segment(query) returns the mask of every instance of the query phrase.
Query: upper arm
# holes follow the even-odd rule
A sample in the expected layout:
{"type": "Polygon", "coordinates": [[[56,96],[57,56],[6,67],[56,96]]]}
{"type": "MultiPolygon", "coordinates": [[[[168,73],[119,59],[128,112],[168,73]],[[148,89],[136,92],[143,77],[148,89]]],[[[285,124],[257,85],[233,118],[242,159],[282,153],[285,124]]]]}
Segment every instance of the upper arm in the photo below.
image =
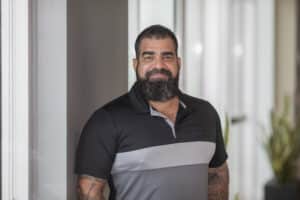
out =
{"type": "Polygon", "coordinates": [[[110,114],[102,109],[94,113],[88,121],[84,127],[77,147],[76,158],[75,173],[79,175],[86,174],[91,176],[100,178],[108,180],[111,170],[117,146],[116,130],[111,117],[110,118],[110,114]]]}
{"type": "Polygon", "coordinates": [[[105,180],[90,176],[86,175],[80,175],[78,178],[77,184],[77,188],[78,198],[80,200],[90,199],[91,200],[104,200],[103,193],[106,182],[105,180]]]}
{"type": "Polygon", "coordinates": [[[226,150],[224,142],[223,136],[220,119],[216,111],[215,112],[215,133],[214,143],[215,141],[215,151],[213,156],[209,164],[209,167],[212,168],[217,168],[223,164],[227,159],[228,156],[226,150]]]}
{"type": "Polygon", "coordinates": [[[112,118],[109,113],[102,109],[94,113],[90,118],[83,128],[77,148],[76,157],[75,173],[79,175],[77,185],[78,191],[78,195],[81,199],[98,200],[103,199],[102,193],[107,181],[110,179],[110,174],[114,158],[116,151],[117,145],[116,130],[112,118]],[[84,195],[92,195],[91,198],[84,198],[83,199],[84,195]]]}
{"type": "Polygon", "coordinates": [[[209,168],[208,173],[208,194],[209,200],[228,200],[229,188],[229,171],[228,166],[226,162],[224,162],[221,166],[214,168],[209,168]]]}

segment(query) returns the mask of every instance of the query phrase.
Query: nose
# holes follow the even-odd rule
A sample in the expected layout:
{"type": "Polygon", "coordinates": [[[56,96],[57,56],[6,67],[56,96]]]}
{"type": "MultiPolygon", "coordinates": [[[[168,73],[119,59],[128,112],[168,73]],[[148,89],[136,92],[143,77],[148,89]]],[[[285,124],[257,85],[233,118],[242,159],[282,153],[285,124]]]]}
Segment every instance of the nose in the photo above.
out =
{"type": "Polygon", "coordinates": [[[154,67],[159,69],[163,68],[167,67],[166,66],[162,58],[160,57],[159,56],[156,60],[154,67]]]}

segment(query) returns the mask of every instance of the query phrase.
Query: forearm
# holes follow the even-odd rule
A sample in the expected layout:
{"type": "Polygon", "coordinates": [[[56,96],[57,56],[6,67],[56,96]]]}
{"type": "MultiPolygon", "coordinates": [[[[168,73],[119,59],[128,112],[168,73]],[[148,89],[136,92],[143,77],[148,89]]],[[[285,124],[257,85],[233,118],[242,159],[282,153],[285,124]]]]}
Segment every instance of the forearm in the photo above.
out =
{"type": "Polygon", "coordinates": [[[211,168],[209,169],[208,180],[208,200],[228,200],[229,192],[229,174],[227,165],[226,163],[221,166],[222,167],[215,168],[211,168]]]}
{"type": "Polygon", "coordinates": [[[105,181],[94,177],[83,175],[79,177],[78,181],[77,190],[78,200],[105,200],[104,195],[103,197],[103,192],[105,184],[105,181]]]}

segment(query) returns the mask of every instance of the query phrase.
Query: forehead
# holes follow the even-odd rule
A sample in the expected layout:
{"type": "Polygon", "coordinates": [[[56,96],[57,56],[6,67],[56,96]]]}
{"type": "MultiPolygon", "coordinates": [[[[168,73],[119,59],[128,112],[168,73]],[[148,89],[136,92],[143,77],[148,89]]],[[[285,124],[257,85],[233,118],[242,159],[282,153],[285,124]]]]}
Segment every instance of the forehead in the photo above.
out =
{"type": "Polygon", "coordinates": [[[175,45],[172,39],[170,38],[163,38],[159,39],[151,38],[145,38],[141,41],[140,46],[140,50],[141,54],[143,51],[170,51],[175,52],[175,45]]]}

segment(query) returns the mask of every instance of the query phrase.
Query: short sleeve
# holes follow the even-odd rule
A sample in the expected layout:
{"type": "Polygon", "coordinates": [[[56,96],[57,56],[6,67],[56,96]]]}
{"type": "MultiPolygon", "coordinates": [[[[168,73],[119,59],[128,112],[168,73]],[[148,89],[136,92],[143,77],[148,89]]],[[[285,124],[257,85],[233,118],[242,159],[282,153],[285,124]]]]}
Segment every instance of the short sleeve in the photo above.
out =
{"type": "Polygon", "coordinates": [[[212,159],[209,164],[209,167],[212,168],[216,168],[222,165],[226,160],[228,156],[227,155],[226,151],[223,137],[222,132],[221,124],[220,119],[216,111],[216,130],[215,128],[216,134],[216,139],[215,141],[216,145],[215,152],[212,159]]]}
{"type": "Polygon", "coordinates": [[[94,113],[85,125],[81,134],[79,142],[77,149],[76,156],[75,173],[79,175],[83,174],[92,176],[108,180],[110,173],[114,159],[117,145],[116,142],[116,129],[110,116],[108,112],[102,109],[100,109],[94,113]]]}

